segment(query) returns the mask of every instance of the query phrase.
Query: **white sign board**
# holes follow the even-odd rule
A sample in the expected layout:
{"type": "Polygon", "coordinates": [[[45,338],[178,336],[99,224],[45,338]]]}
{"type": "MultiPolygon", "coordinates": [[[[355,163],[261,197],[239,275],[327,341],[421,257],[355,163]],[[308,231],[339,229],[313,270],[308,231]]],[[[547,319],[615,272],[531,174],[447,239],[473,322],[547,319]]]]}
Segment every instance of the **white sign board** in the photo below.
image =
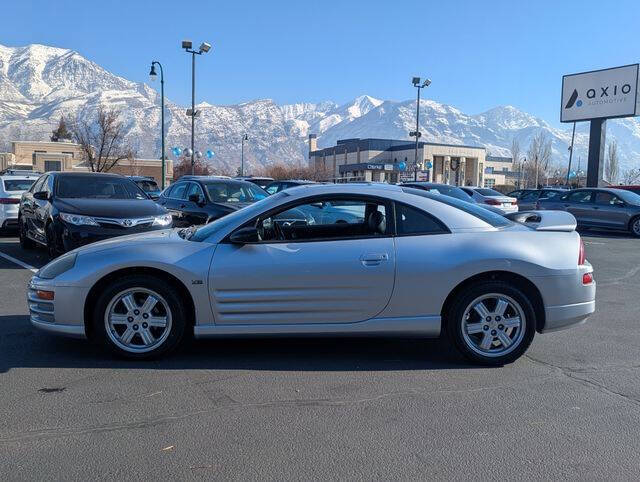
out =
{"type": "Polygon", "coordinates": [[[561,112],[561,122],[570,122],[588,120],[598,118],[628,117],[637,115],[638,77],[638,64],[563,76],[562,87],[561,112]]]}

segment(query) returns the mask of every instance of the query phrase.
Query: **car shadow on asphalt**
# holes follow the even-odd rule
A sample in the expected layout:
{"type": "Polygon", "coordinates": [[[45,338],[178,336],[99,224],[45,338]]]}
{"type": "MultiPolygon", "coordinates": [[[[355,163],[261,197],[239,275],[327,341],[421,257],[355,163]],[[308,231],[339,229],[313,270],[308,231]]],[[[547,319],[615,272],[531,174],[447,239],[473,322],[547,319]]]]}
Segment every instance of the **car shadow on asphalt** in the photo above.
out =
{"type": "Polygon", "coordinates": [[[15,368],[60,368],[125,369],[182,370],[199,369],[295,371],[367,371],[463,369],[476,367],[467,362],[444,340],[377,337],[343,337],[229,338],[225,338],[190,341],[175,353],[165,358],[151,361],[132,361],[115,358],[109,353],[84,340],[70,339],[38,332],[30,326],[28,316],[0,316],[0,374],[15,368]]]}

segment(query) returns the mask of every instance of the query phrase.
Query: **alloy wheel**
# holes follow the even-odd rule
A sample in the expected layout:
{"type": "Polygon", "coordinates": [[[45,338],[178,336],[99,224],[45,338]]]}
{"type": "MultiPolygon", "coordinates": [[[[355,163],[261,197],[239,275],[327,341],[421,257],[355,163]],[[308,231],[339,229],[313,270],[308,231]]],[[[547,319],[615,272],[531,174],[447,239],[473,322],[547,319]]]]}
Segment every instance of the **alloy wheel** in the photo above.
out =
{"type": "Polygon", "coordinates": [[[114,344],[124,350],[131,353],[144,353],[154,350],[165,342],[171,331],[172,320],[171,311],[167,302],[162,296],[151,290],[141,287],[126,289],[113,297],[107,306],[104,317],[105,327],[107,335],[114,344]]]}
{"type": "Polygon", "coordinates": [[[490,293],[481,296],[472,301],[465,310],[461,322],[463,340],[469,349],[484,357],[498,357],[506,355],[516,349],[521,343],[525,333],[526,321],[524,311],[520,305],[512,298],[503,294],[495,293],[490,293]]]}
{"type": "Polygon", "coordinates": [[[633,222],[632,227],[633,232],[635,235],[640,237],[640,217],[633,222]]]}

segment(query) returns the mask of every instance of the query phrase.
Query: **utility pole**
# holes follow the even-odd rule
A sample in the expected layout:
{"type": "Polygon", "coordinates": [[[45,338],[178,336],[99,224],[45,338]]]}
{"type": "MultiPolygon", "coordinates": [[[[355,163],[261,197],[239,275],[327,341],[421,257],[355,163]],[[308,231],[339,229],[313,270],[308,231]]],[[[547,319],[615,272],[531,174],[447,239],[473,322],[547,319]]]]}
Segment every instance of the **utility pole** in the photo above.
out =
{"type": "Polygon", "coordinates": [[[420,90],[423,88],[428,87],[431,83],[430,79],[426,79],[421,85],[421,77],[413,77],[412,82],[417,89],[416,119],[416,128],[415,132],[410,132],[410,136],[415,136],[415,151],[414,174],[414,181],[417,181],[418,161],[418,157],[419,139],[421,135],[419,128],[420,95],[420,90]]]}

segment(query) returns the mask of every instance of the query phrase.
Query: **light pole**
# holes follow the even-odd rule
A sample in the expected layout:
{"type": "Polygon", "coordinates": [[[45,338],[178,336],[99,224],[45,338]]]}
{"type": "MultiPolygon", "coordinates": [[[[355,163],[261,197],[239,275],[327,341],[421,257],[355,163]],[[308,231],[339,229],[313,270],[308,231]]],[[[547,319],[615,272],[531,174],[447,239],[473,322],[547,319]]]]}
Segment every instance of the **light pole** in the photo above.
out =
{"type": "Polygon", "coordinates": [[[201,55],[210,51],[211,47],[210,43],[204,42],[202,43],[197,51],[192,49],[192,42],[189,40],[182,40],[182,47],[186,52],[192,54],[192,96],[191,109],[187,111],[187,115],[191,115],[191,173],[194,174],[194,155],[195,151],[194,146],[194,137],[195,117],[197,113],[195,109],[195,55],[201,55]]]}
{"type": "Polygon", "coordinates": [[[244,177],[244,143],[247,139],[248,141],[248,136],[246,133],[242,136],[241,147],[241,170],[240,175],[244,177]]]}
{"type": "Polygon", "coordinates": [[[421,135],[419,128],[419,121],[420,99],[420,92],[422,88],[428,87],[431,83],[430,79],[426,79],[421,85],[421,77],[413,77],[412,80],[413,86],[417,88],[416,120],[416,128],[415,132],[410,132],[410,136],[415,136],[415,152],[414,175],[414,181],[417,181],[418,161],[418,155],[419,139],[421,135]]]}
{"type": "Polygon", "coordinates": [[[566,183],[568,187],[569,185],[569,175],[571,171],[572,157],[574,145],[575,132],[576,126],[576,122],[574,122],[573,125],[571,144],[568,149],[569,151],[569,163],[567,172],[566,183]]]}
{"type": "Polygon", "coordinates": [[[162,152],[161,157],[161,187],[164,191],[165,185],[165,128],[164,113],[165,109],[164,104],[164,83],[163,68],[160,62],[156,61],[152,61],[151,65],[151,69],[149,75],[151,81],[155,81],[157,77],[157,74],[155,70],[155,66],[158,65],[160,69],[161,97],[161,148],[162,152]]]}

